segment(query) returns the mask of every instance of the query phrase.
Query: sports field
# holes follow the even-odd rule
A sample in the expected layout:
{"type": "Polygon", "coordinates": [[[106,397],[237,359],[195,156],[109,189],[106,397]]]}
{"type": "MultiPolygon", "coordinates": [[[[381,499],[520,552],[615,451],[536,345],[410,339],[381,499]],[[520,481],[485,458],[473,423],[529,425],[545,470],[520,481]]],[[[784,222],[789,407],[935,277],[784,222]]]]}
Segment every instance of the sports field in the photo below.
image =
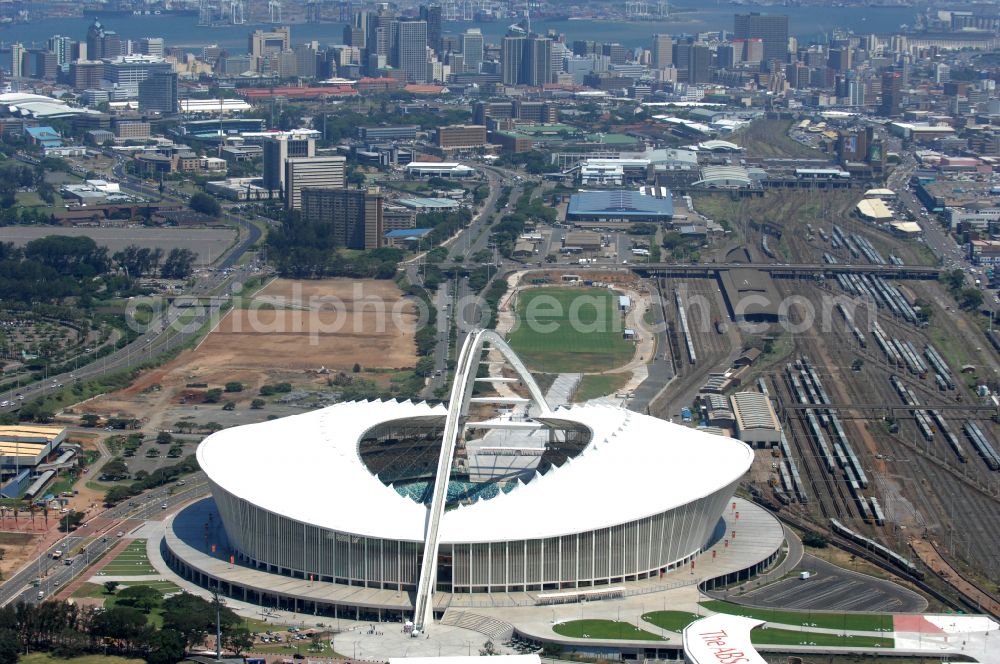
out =
{"type": "Polygon", "coordinates": [[[876,613],[828,612],[773,609],[743,606],[718,600],[701,601],[700,605],[714,612],[743,616],[763,620],[774,624],[856,631],[876,631],[891,632],[893,628],[893,618],[892,614],[876,613]]]}
{"type": "Polygon", "coordinates": [[[532,370],[557,373],[576,372],[599,372],[622,366],[632,359],[635,347],[633,343],[623,338],[624,321],[618,309],[618,293],[602,288],[536,288],[522,291],[517,295],[517,322],[508,339],[509,343],[532,370]]]}

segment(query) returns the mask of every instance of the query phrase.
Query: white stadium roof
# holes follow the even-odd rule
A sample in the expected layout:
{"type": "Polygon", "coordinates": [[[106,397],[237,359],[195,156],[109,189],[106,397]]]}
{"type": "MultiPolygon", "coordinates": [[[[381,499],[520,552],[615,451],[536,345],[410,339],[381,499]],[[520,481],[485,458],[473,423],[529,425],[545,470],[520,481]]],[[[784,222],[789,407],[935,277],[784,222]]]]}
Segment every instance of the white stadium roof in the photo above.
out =
{"type": "MultiPolygon", "coordinates": [[[[582,424],[592,431],[591,443],[577,457],[522,486],[492,498],[446,511],[441,524],[441,542],[476,542],[544,538],[602,528],[656,515],[710,494],[740,479],[753,461],[753,451],[740,441],[704,433],[620,408],[605,406],[577,406],[553,411],[553,420],[582,424]]],[[[446,418],[446,408],[420,402],[348,402],[301,415],[223,430],[210,436],[197,449],[198,462],[214,483],[232,495],[292,519],[341,532],[389,539],[423,541],[427,507],[397,493],[371,473],[358,455],[358,441],[371,427],[394,420],[446,418]]]]}

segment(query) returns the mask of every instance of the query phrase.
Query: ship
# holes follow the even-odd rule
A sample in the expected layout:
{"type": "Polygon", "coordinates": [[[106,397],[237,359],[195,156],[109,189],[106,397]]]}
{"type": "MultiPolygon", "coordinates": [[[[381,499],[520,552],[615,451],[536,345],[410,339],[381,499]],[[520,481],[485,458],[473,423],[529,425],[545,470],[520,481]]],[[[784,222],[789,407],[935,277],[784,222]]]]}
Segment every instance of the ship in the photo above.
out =
{"type": "Polygon", "coordinates": [[[117,8],[87,7],[82,10],[83,17],[92,18],[122,18],[145,17],[178,16],[199,16],[199,9],[135,9],[117,8]]]}

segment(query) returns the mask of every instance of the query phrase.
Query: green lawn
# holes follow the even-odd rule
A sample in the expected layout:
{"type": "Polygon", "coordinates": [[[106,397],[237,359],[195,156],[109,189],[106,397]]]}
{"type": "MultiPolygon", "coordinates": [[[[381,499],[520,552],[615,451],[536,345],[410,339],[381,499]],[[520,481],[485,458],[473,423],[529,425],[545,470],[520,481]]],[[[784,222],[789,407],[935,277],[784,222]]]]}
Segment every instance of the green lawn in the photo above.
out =
{"type": "Polygon", "coordinates": [[[554,625],[553,631],[563,636],[578,638],[611,639],[662,641],[660,636],[638,628],[630,623],[611,620],[587,619],[563,622],[554,625]]]}
{"type": "Polygon", "coordinates": [[[891,614],[871,614],[799,611],[747,607],[717,600],[712,600],[699,603],[704,607],[713,612],[745,616],[783,625],[802,625],[830,629],[844,629],[854,631],[893,631],[893,620],[891,614]]]}
{"type": "Polygon", "coordinates": [[[99,576],[132,576],[152,574],[157,574],[156,570],[151,564],[146,553],[146,540],[135,540],[106,566],[100,571],[99,576]]]}
{"type": "Polygon", "coordinates": [[[890,649],[894,647],[894,639],[890,636],[879,637],[867,636],[844,636],[836,634],[791,630],[768,628],[755,628],[751,633],[751,642],[760,645],[801,645],[832,646],[866,648],[885,648],[890,649]]]}
{"type": "Polygon", "coordinates": [[[697,614],[681,611],[670,610],[666,611],[657,611],[644,614],[641,619],[663,629],[679,633],[689,624],[701,617],[697,614]]]}
{"type": "Polygon", "coordinates": [[[598,288],[537,288],[520,292],[517,297],[518,323],[508,341],[531,369],[556,373],[604,371],[626,364],[634,355],[634,345],[622,338],[623,320],[617,306],[617,295],[614,291],[598,288]]]}
{"type": "Polygon", "coordinates": [[[621,373],[619,374],[587,374],[583,376],[572,397],[573,402],[584,402],[591,399],[615,394],[628,380],[629,374],[621,373]]]}
{"type": "Polygon", "coordinates": [[[46,653],[34,653],[26,655],[21,654],[18,660],[19,664],[144,664],[144,660],[140,659],[132,659],[115,656],[94,655],[82,656],[68,659],[54,656],[46,653]]]}

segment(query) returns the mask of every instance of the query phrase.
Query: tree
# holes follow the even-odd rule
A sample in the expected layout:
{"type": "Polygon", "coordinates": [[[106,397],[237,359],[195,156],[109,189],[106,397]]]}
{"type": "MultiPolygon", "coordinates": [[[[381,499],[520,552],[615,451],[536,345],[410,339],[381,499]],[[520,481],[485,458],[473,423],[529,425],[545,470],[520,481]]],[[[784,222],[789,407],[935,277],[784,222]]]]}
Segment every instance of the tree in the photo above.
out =
{"type": "Polygon", "coordinates": [[[162,278],[169,279],[185,279],[190,276],[193,269],[193,265],[197,255],[189,249],[183,248],[174,248],[169,252],[160,272],[162,278]]]}
{"type": "Polygon", "coordinates": [[[857,372],[861,370],[864,364],[862,358],[856,358],[852,363],[851,367],[853,371],[857,372]]]}
{"type": "Polygon", "coordinates": [[[154,633],[149,646],[149,651],[145,658],[148,664],[175,664],[184,659],[187,644],[183,634],[175,629],[162,629],[154,633]]]}
{"type": "Polygon", "coordinates": [[[221,388],[214,388],[207,391],[202,402],[212,404],[220,402],[222,397],[223,391],[221,388]]]}
{"type": "Polygon", "coordinates": [[[217,200],[212,196],[203,192],[198,192],[193,195],[189,202],[189,207],[194,211],[214,217],[218,217],[221,213],[221,206],[217,200]]]}
{"type": "MultiPolygon", "coordinates": [[[[181,593],[165,599],[162,606],[163,610],[163,629],[171,629],[181,633],[189,648],[202,642],[210,631],[215,631],[216,613],[214,604],[200,597],[187,593],[181,593]]],[[[220,615],[223,632],[227,631],[235,625],[240,624],[240,619],[230,609],[223,607],[220,611],[220,615]]]]}
{"type": "Polygon", "coordinates": [[[123,459],[118,456],[105,463],[101,470],[101,478],[110,481],[115,481],[129,478],[129,471],[123,459]]]}
{"type": "Polygon", "coordinates": [[[59,530],[62,532],[70,532],[76,529],[83,520],[85,516],[85,513],[76,511],[71,511],[61,516],[59,523],[59,530]]]}
{"type": "Polygon", "coordinates": [[[959,305],[962,309],[970,311],[978,308],[983,304],[984,298],[981,290],[974,287],[962,288],[958,293],[957,298],[959,305]]]}
{"type": "Polygon", "coordinates": [[[160,450],[154,447],[148,449],[145,455],[148,458],[158,458],[161,454],[160,450]]]}
{"type": "Polygon", "coordinates": [[[823,535],[811,532],[806,532],[802,538],[802,542],[807,546],[818,548],[826,548],[829,543],[829,539],[823,535]]]}
{"type": "Polygon", "coordinates": [[[105,593],[108,594],[114,594],[119,585],[119,581],[107,581],[102,585],[104,585],[105,593]]]}
{"type": "Polygon", "coordinates": [[[222,641],[225,648],[231,651],[235,657],[240,657],[254,645],[254,638],[249,630],[243,627],[237,627],[224,633],[222,641]]]}
{"type": "Polygon", "coordinates": [[[230,381],[225,384],[224,391],[228,393],[236,393],[244,391],[244,384],[238,381],[230,381]]]}
{"type": "Polygon", "coordinates": [[[256,398],[251,401],[250,408],[254,410],[258,410],[263,408],[266,404],[265,400],[258,398],[256,398]]]}
{"type": "Polygon", "coordinates": [[[352,372],[355,373],[360,373],[361,371],[361,367],[359,363],[355,363],[352,368],[352,372]]]}
{"type": "Polygon", "coordinates": [[[179,445],[172,445],[169,450],[167,454],[168,458],[179,458],[183,453],[183,448],[179,445]]]}
{"type": "Polygon", "coordinates": [[[100,418],[98,415],[91,413],[86,413],[80,416],[82,426],[90,428],[96,427],[100,420],[100,418]]]}
{"type": "Polygon", "coordinates": [[[234,411],[236,408],[236,403],[232,401],[227,401],[223,406],[223,410],[226,411],[234,411]]]}
{"type": "Polygon", "coordinates": [[[118,593],[115,605],[135,608],[146,614],[148,614],[159,605],[162,599],[162,595],[152,587],[144,585],[137,585],[125,588],[118,593]]]}
{"type": "Polygon", "coordinates": [[[488,640],[483,644],[483,648],[479,652],[480,656],[494,656],[499,655],[492,640],[488,640]]]}
{"type": "Polygon", "coordinates": [[[0,664],[16,664],[20,655],[22,649],[21,642],[17,632],[11,629],[0,629],[0,664]]]}
{"type": "Polygon", "coordinates": [[[161,444],[169,444],[173,442],[173,435],[166,431],[162,431],[157,434],[156,443],[161,444]]]}

